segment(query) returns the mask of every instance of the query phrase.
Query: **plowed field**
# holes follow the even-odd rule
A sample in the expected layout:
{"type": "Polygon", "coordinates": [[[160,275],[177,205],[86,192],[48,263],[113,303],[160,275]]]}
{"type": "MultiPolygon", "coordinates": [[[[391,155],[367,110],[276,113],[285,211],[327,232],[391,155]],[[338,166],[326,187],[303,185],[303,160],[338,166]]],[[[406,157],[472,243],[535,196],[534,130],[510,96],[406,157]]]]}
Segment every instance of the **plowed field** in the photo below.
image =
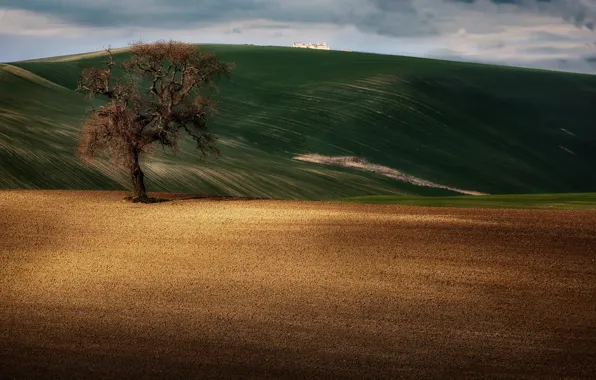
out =
{"type": "Polygon", "coordinates": [[[62,378],[101,379],[118,378],[188,379],[193,378],[536,378],[592,378],[596,373],[596,211],[569,211],[432,208],[323,202],[195,199],[144,205],[123,202],[121,192],[0,190],[0,379],[62,378]]]}

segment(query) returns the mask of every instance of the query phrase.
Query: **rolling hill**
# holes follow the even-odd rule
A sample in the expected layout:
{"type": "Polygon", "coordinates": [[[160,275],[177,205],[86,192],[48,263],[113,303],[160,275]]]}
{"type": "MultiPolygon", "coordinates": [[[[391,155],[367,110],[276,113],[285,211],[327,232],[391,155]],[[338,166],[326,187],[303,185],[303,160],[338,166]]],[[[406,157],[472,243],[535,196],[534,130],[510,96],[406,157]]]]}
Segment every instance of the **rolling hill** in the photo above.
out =
{"type": "MultiPolygon", "coordinates": [[[[222,157],[201,162],[190,141],[183,143],[183,151],[175,155],[156,148],[153,155],[144,157],[148,190],[297,199],[325,199],[369,195],[430,195],[551,193],[596,191],[596,76],[363,53],[236,45],[198,45],[216,53],[224,60],[237,63],[232,80],[221,82],[221,113],[213,120],[212,129],[221,139],[222,157]]],[[[101,64],[106,57],[96,53],[0,64],[0,188],[87,189],[119,190],[128,188],[128,176],[101,162],[87,167],[74,154],[80,123],[88,109],[102,100],[86,100],[74,90],[81,68],[101,64]]],[[[118,61],[127,58],[125,49],[114,52],[118,61]]]]}

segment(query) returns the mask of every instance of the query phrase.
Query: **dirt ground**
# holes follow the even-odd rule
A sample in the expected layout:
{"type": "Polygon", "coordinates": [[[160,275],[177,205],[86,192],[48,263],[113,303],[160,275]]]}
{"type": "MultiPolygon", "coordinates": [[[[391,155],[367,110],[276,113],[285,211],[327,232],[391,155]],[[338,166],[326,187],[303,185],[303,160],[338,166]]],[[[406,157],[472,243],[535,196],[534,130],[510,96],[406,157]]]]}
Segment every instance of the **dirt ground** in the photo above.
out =
{"type": "Polygon", "coordinates": [[[69,379],[318,378],[524,378],[531,379],[596,377],[596,211],[565,211],[433,208],[317,202],[208,199],[181,200],[147,205],[124,203],[121,192],[0,191],[0,379],[69,379]]]}

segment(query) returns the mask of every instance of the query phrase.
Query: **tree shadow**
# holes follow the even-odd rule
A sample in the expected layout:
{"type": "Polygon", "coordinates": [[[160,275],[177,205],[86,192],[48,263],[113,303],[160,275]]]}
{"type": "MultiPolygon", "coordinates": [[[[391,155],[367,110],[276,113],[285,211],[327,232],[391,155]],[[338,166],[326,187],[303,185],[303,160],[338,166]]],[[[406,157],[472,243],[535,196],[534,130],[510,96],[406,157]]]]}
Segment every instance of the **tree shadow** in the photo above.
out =
{"type": "Polygon", "coordinates": [[[202,199],[216,201],[236,201],[259,200],[279,200],[281,199],[273,198],[245,197],[239,196],[218,195],[200,194],[175,193],[160,192],[158,193],[151,193],[152,197],[139,198],[132,195],[126,196],[124,199],[133,203],[143,203],[147,204],[168,202],[175,201],[195,200],[202,199]]]}
{"type": "Polygon", "coordinates": [[[147,204],[156,203],[160,203],[169,201],[169,199],[158,198],[150,197],[142,197],[134,196],[130,195],[132,196],[127,196],[123,199],[132,203],[142,203],[147,204]]]}

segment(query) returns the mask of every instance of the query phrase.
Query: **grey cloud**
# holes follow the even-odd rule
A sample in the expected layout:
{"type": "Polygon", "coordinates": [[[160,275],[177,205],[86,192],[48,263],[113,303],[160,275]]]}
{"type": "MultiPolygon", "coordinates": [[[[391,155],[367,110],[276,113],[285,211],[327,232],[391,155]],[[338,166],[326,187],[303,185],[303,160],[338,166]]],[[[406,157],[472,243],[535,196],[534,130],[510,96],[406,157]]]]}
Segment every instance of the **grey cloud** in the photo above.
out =
{"type": "Polygon", "coordinates": [[[471,6],[484,7],[489,3],[497,5],[514,6],[521,11],[534,12],[540,14],[544,14],[559,17],[579,27],[585,27],[593,31],[596,24],[596,0],[448,0],[448,1],[467,4],[471,6]]]}
{"type": "MultiPolygon", "coordinates": [[[[364,32],[395,37],[424,36],[441,34],[444,21],[456,17],[458,10],[473,10],[496,15],[500,6],[530,13],[554,15],[577,25],[593,28],[596,18],[596,0],[324,0],[200,0],[0,0],[0,8],[22,9],[50,15],[64,21],[82,26],[105,27],[136,27],[182,29],[194,24],[207,25],[222,21],[231,22],[243,19],[263,18],[280,22],[329,23],[343,26],[352,25],[364,32]]],[[[465,27],[475,32],[496,27],[497,21],[492,25],[488,23],[465,27]]]]}
{"type": "Polygon", "coordinates": [[[590,74],[594,74],[596,70],[596,56],[591,58],[570,58],[566,59],[556,58],[525,61],[520,61],[492,59],[483,59],[479,57],[469,57],[463,56],[449,49],[438,49],[430,57],[455,61],[472,62],[531,68],[572,72],[590,74]]]}
{"type": "Polygon", "coordinates": [[[539,32],[533,32],[532,35],[538,40],[542,40],[552,42],[570,42],[575,40],[576,39],[571,37],[559,34],[541,31],[537,31],[539,32]]]}
{"type": "Polygon", "coordinates": [[[531,64],[535,67],[546,69],[564,71],[581,73],[590,74],[594,74],[595,69],[596,65],[587,61],[583,59],[560,59],[556,60],[540,61],[531,64]]]}
{"type": "Polygon", "coordinates": [[[244,28],[247,29],[254,29],[269,30],[273,29],[278,30],[284,29],[288,29],[291,27],[287,24],[264,24],[266,25],[262,25],[248,26],[244,28]]]}
{"type": "Polygon", "coordinates": [[[266,2],[257,0],[210,0],[198,2],[187,0],[153,0],[149,2],[142,0],[106,0],[102,1],[78,0],[0,0],[0,8],[17,9],[27,10],[52,16],[67,22],[82,26],[107,27],[133,26],[154,27],[182,27],[194,22],[207,21],[219,21],[236,17],[244,13],[249,14],[266,11],[268,7],[266,2]]]}
{"type": "Polygon", "coordinates": [[[526,3],[532,5],[531,9],[536,9],[544,13],[562,18],[568,22],[580,27],[585,27],[593,31],[596,21],[596,0],[539,0],[534,2],[526,0],[521,4],[527,7],[526,3]]]}
{"type": "Polygon", "coordinates": [[[154,0],[150,1],[136,0],[107,0],[103,1],[77,0],[0,0],[0,8],[19,9],[27,10],[55,17],[63,21],[81,26],[104,27],[153,27],[179,29],[198,23],[203,25],[222,21],[232,21],[251,18],[262,18],[282,22],[330,23],[342,26],[352,25],[362,31],[391,36],[431,35],[438,33],[432,22],[435,16],[432,7],[422,7],[417,3],[421,1],[442,2],[442,0],[329,0],[325,1],[313,0],[305,0],[298,2],[291,0],[204,0],[199,2],[190,0],[154,0]]]}
{"type": "Polygon", "coordinates": [[[573,49],[563,47],[543,46],[539,46],[537,47],[529,47],[522,49],[523,53],[530,54],[547,54],[551,55],[556,54],[564,54],[568,53],[573,49]]]}

